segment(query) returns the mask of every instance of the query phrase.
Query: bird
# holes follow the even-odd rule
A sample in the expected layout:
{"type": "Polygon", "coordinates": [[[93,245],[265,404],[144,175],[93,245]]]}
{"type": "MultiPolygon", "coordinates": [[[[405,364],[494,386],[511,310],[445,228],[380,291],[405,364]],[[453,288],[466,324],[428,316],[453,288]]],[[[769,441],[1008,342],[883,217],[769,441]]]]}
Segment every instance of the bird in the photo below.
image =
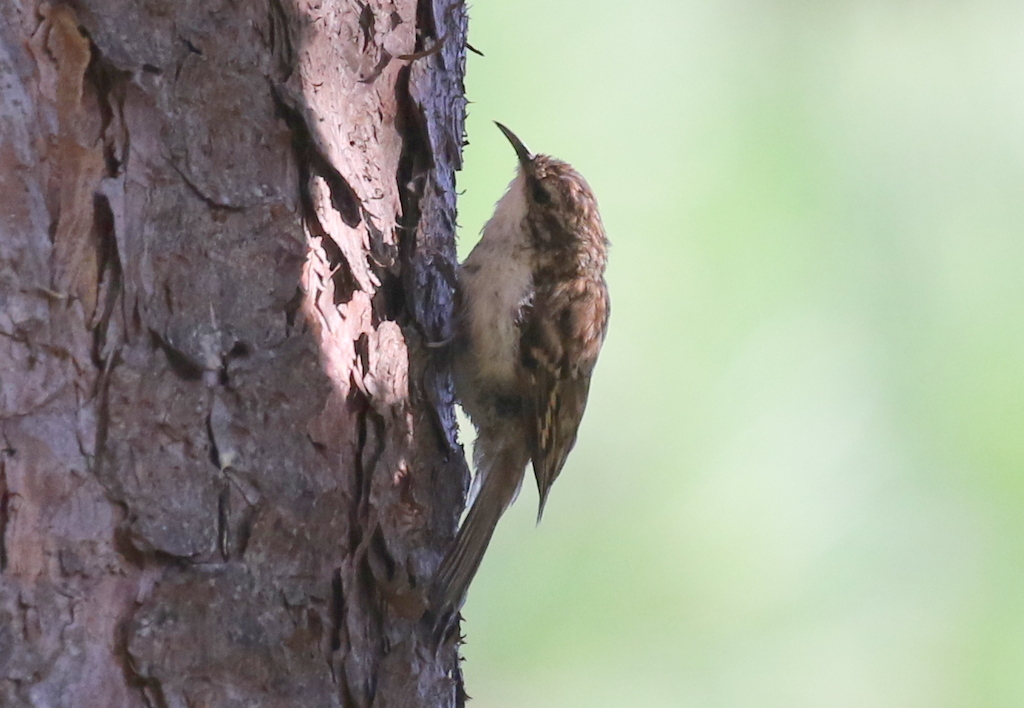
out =
{"type": "Polygon", "coordinates": [[[609,244],[593,191],[581,174],[568,163],[548,155],[532,153],[509,128],[495,122],[515,151],[519,163],[514,177],[482,231],[481,239],[458,269],[459,300],[452,344],[452,369],[456,395],[477,431],[473,454],[475,473],[467,500],[469,510],[437,572],[432,587],[433,617],[452,617],[461,607],[500,517],[519,494],[527,465],[531,462],[539,491],[538,524],[542,518],[551,488],[574,445],[587,402],[591,379],[608,328],[610,301],[605,276],[609,244]]]}

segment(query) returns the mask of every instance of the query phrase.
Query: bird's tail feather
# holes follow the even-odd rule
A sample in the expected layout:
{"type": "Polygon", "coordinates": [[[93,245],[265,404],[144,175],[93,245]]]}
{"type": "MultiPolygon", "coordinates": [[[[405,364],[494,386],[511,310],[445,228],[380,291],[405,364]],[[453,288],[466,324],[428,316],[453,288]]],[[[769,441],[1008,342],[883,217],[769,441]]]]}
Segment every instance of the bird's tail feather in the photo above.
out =
{"type": "Polygon", "coordinates": [[[505,510],[516,497],[522,482],[528,455],[520,445],[490,446],[482,435],[477,442],[477,474],[481,481],[479,491],[456,537],[454,545],[440,566],[433,587],[433,606],[438,618],[456,611],[461,607],[470,584],[480,564],[498,521],[505,510]]]}

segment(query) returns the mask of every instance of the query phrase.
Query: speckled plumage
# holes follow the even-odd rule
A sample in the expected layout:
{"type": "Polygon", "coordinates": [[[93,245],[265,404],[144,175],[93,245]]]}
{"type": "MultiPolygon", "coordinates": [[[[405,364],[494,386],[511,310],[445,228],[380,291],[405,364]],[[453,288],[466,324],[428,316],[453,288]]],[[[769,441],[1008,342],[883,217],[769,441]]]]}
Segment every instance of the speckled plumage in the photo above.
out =
{"type": "Polygon", "coordinates": [[[532,461],[540,495],[539,521],[550,490],[574,444],[586,404],[591,376],[606,332],[610,305],[604,277],[608,245],[595,198],[584,178],[567,163],[545,155],[532,155],[512,133],[499,124],[519,155],[519,170],[483,231],[481,240],[460,268],[461,307],[454,349],[455,390],[478,432],[474,453],[476,470],[469,514],[461,527],[454,546],[441,565],[434,586],[433,604],[438,617],[459,609],[499,518],[518,493],[527,463],[532,461]]]}

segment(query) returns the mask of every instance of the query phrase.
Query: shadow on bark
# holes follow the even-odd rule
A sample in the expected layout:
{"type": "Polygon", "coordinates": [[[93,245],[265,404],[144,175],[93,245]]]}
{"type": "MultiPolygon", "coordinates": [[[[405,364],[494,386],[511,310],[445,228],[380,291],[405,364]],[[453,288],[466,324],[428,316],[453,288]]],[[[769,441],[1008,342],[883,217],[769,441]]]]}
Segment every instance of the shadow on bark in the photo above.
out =
{"type": "Polygon", "coordinates": [[[7,306],[0,334],[0,536],[0,704],[93,706],[451,706],[464,702],[455,640],[434,648],[422,623],[423,593],[454,533],[468,474],[458,438],[445,350],[425,345],[448,338],[454,297],[455,172],[461,160],[466,13],[461,2],[285,3],[180,2],[169,6],[110,0],[77,3],[4,8],[0,40],[11,59],[0,71],[27,98],[0,125],[15,145],[0,203],[18,205],[4,230],[0,269],[7,306]]]}

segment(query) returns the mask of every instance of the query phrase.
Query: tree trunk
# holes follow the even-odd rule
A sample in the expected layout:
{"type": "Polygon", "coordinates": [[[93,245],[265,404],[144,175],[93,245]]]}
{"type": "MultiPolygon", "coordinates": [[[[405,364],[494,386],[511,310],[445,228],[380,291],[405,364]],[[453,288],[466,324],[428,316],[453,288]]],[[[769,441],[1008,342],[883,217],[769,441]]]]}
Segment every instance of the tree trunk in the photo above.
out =
{"type": "Polygon", "coordinates": [[[447,339],[453,302],[455,175],[461,156],[466,15],[462,0],[242,0],[80,0],[70,5],[7,0],[0,7],[0,645],[0,705],[7,707],[450,706],[463,702],[455,641],[435,647],[421,616],[424,590],[454,532],[467,478],[443,348],[427,345],[447,339]]]}

